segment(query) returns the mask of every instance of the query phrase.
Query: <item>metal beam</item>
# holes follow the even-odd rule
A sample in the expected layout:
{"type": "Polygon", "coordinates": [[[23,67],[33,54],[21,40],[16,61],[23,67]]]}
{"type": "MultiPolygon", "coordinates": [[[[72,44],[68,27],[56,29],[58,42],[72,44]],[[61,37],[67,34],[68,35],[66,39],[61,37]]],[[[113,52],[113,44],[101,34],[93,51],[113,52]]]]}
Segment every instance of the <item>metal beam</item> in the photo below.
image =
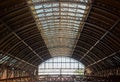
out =
{"type": "MultiPolygon", "coordinates": [[[[61,8],[66,8],[75,9],[79,9],[87,11],[89,9],[77,8],[71,7],[61,6],[61,8]]],[[[35,9],[36,10],[47,9],[49,9],[47,8],[39,8],[35,9]]],[[[51,6],[53,7],[48,7],[50,8],[54,8],[52,9],[57,8],[59,7],[56,6],[51,6]]],[[[31,9],[33,10],[34,10],[34,9],[31,9]]]]}
{"type": "MultiPolygon", "coordinates": [[[[20,2],[22,3],[18,3],[10,6],[11,7],[6,7],[1,10],[0,12],[2,16],[1,18],[4,17],[4,14],[8,14],[6,15],[11,14],[14,12],[17,12],[26,7],[28,5],[24,2],[20,2]],[[12,13],[7,13],[10,12],[12,13]]],[[[9,3],[8,2],[8,4],[9,4],[9,3]]]]}
{"type": "MultiPolygon", "coordinates": [[[[35,25],[35,23],[30,23],[32,24],[29,24],[17,29],[18,30],[13,31],[15,32],[19,31],[23,29],[32,25],[35,25]]],[[[1,41],[0,39],[0,43],[5,42],[4,41],[4,40],[11,36],[13,33],[12,32],[10,33],[3,38],[2,39],[1,41]]],[[[5,43],[1,44],[3,45],[5,43]]]]}
{"type": "MultiPolygon", "coordinates": [[[[84,23],[86,24],[93,27],[103,31],[106,32],[107,30],[103,28],[100,27],[100,26],[87,22],[84,23]]],[[[114,34],[110,32],[109,33],[109,34],[116,38],[118,41],[119,39],[119,37],[114,34]]],[[[89,27],[88,26],[88,28],[89,28],[89,27]]]]}
{"type": "MultiPolygon", "coordinates": [[[[79,1],[74,1],[70,0],[72,1],[65,0],[61,0],[61,3],[70,3],[74,4],[72,3],[83,5],[90,5],[90,4],[85,2],[79,1]]],[[[47,3],[49,4],[50,3],[58,3],[59,0],[57,1],[45,1],[33,2],[35,5],[39,5],[47,3]]],[[[29,4],[30,7],[32,4],[29,4]]]]}
{"type": "MultiPolygon", "coordinates": [[[[16,77],[12,78],[0,79],[0,82],[6,81],[4,82],[6,82],[10,80],[17,80],[18,79],[19,80],[25,78],[32,78],[29,76],[23,76],[21,77],[16,77]]],[[[33,75],[32,77],[34,77],[33,75]]]]}
{"type": "MultiPolygon", "coordinates": [[[[15,11],[8,14],[2,17],[1,19],[5,19],[3,18],[6,17],[15,13],[20,12],[28,8],[29,7],[25,6],[17,10],[15,10],[15,11]]],[[[11,19],[9,20],[11,20],[15,19],[13,18],[11,19]]],[[[28,12],[27,11],[27,13],[28,13],[28,12]]],[[[25,12],[25,14],[26,14],[26,13],[25,12]]],[[[22,13],[22,15],[23,15],[23,14],[22,13]]],[[[21,16],[21,15],[20,14],[20,16],[21,16]]]]}
{"type": "MultiPolygon", "coordinates": [[[[35,21],[36,25],[41,32],[41,29],[39,27],[42,26],[41,22],[38,22],[38,19],[36,19],[36,17],[34,16],[34,13],[32,12],[32,9],[30,8],[30,4],[31,6],[35,6],[33,5],[31,0],[25,0],[27,2],[27,4],[29,6],[29,9],[31,11],[31,13],[35,21]]],[[[43,59],[42,61],[44,61],[43,59]]],[[[49,54],[51,54],[49,53],[49,54]]],[[[49,52],[49,51],[48,51],[49,52]]]]}
{"type": "MultiPolygon", "coordinates": [[[[108,13],[117,17],[120,17],[114,13],[116,13],[114,10],[113,10],[109,8],[109,9],[107,5],[100,5],[102,4],[98,2],[99,5],[94,4],[93,7],[93,8],[97,9],[106,13],[108,13]],[[104,6],[107,6],[107,7],[106,7],[104,6]]],[[[115,10],[117,11],[117,9],[115,10]]],[[[113,6],[113,8],[114,8],[114,7],[113,6]]],[[[117,13],[117,14],[118,14],[119,13],[117,13]]]]}
{"type": "MultiPolygon", "coordinates": [[[[62,13],[60,12],[67,13],[74,13],[83,15],[87,15],[87,14],[79,12],[67,11],[61,11],[61,6],[59,6],[59,11],[54,11],[54,12],[55,13],[59,12],[62,13]]],[[[38,14],[42,14],[45,13],[43,14],[53,13],[52,11],[48,11],[50,12],[40,12],[36,14],[40,15],[38,14]]],[[[56,16],[63,16],[61,14],[59,15],[56,16]]],[[[46,17],[47,17],[47,16],[46,15],[46,17]]]]}
{"type": "MultiPolygon", "coordinates": [[[[60,15],[63,16],[68,16],[72,18],[84,18],[82,17],[77,16],[65,15],[60,15]]],[[[43,16],[38,18],[37,16],[36,19],[47,17],[47,19],[51,17],[52,16],[43,16]]],[[[58,15],[51,15],[55,17],[60,16],[58,15]]],[[[35,15],[39,15],[39,13],[37,14],[33,14],[35,15]]],[[[56,20],[54,18],[50,20],[56,20]]],[[[84,13],[83,15],[85,15],[84,13]]],[[[64,19],[63,17],[62,19],[64,19]]],[[[42,21],[44,21],[43,19],[42,21]]],[[[52,13],[52,12],[51,11],[51,13],[52,13]]],[[[67,13],[67,12],[66,11],[66,13],[67,13]]],[[[41,12],[41,14],[42,14],[42,13],[41,12]]]]}
{"type": "Polygon", "coordinates": [[[88,54],[89,52],[90,54],[90,51],[103,39],[115,26],[120,22],[120,18],[119,20],[117,20],[113,26],[103,34],[101,38],[97,41],[96,42],[84,55],[80,60],[80,61],[85,58],[88,54]]]}
{"type": "Polygon", "coordinates": [[[38,67],[25,61],[17,57],[15,57],[8,53],[3,51],[0,51],[0,52],[4,53],[13,58],[20,61],[29,65],[33,67],[38,67]]]}
{"type": "MultiPolygon", "coordinates": [[[[58,22],[46,22],[48,23],[44,23],[44,26],[45,24],[56,23],[55,25],[58,25],[60,23],[58,22]]],[[[71,23],[78,25],[80,23],[70,22],[71,23]]],[[[67,24],[67,22],[65,22],[61,21],[62,24],[67,24]]],[[[47,27],[47,25],[45,26],[46,27],[47,27]]],[[[66,25],[69,26],[71,25],[66,25]]],[[[39,23],[38,25],[40,25],[39,23]]],[[[54,20],[54,19],[53,18],[53,20],[54,20]]],[[[81,22],[82,24],[82,21],[81,22]]],[[[52,26],[53,26],[53,25],[52,24],[52,26]]],[[[48,28],[46,28],[46,29],[47,29],[48,28]]]]}
{"type": "MultiPolygon", "coordinates": [[[[89,7],[87,14],[86,14],[86,17],[83,19],[83,25],[82,26],[81,25],[79,25],[79,28],[81,26],[81,29],[79,29],[80,31],[79,35],[76,38],[78,38],[78,40],[82,31],[83,31],[83,27],[85,26],[85,22],[87,20],[88,17],[92,8],[92,4],[89,7]]],[[[75,49],[76,46],[76,47],[79,40],[78,41],[76,41],[74,48],[75,49]]],[[[71,57],[71,58],[74,52],[74,50],[73,50],[71,57]]],[[[80,23],[81,24],[81,23],[80,23]]]]}
{"type": "Polygon", "coordinates": [[[113,56],[117,54],[118,53],[120,53],[120,49],[119,51],[112,53],[112,54],[105,57],[91,64],[85,67],[87,68],[100,62],[104,61],[104,60],[113,56]]]}
{"type": "Polygon", "coordinates": [[[37,56],[39,57],[39,59],[43,61],[43,59],[30,47],[25,41],[20,38],[22,37],[20,37],[7,25],[4,21],[0,19],[0,20],[12,33],[25,45],[37,56]]]}

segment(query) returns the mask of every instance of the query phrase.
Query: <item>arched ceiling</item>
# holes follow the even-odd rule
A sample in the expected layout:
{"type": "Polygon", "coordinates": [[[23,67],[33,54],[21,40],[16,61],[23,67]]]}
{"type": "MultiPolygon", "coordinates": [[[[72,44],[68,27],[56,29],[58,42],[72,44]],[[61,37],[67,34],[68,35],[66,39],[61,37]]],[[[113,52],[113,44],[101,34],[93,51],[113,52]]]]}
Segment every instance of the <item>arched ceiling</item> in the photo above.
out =
{"type": "Polygon", "coordinates": [[[76,1],[78,0],[72,1],[67,1],[63,0],[59,1],[55,1],[47,0],[49,1],[43,0],[28,0],[28,3],[30,6],[38,27],[41,32],[41,34],[50,53],[52,57],[57,56],[70,56],[70,58],[72,54],[77,41],[78,41],[78,38],[83,25],[83,22],[87,16],[88,13],[90,9],[91,1],[86,0],[82,0],[76,1]]]}
{"type": "Polygon", "coordinates": [[[94,0],[94,2],[92,3],[90,12],[88,17],[84,24],[83,29],[80,36],[76,46],[74,50],[73,57],[84,63],[87,67],[90,67],[97,71],[98,70],[109,69],[115,67],[119,67],[120,60],[119,56],[120,58],[120,9],[119,4],[120,6],[120,1],[114,0],[94,0]]]}
{"type": "MultiPolygon", "coordinates": [[[[39,27],[39,23],[45,24],[44,23],[36,21],[36,16],[32,9],[33,4],[29,3],[30,0],[1,0],[0,3],[0,65],[6,65],[22,69],[29,70],[37,68],[38,65],[53,56],[51,50],[49,49],[64,47],[69,48],[72,50],[70,51],[65,49],[61,50],[59,49],[55,50],[57,54],[62,52],[64,56],[69,56],[64,54],[69,52],[70,56],[71,57],[78,60],[84,64],[85,66],[90,68],[95,71],[98,71],[110,68],[119,67],[120,65],[120,9],[119,4],[120,6],[120,1],[118,0],[94,0],[90,1],[89,7],[85,16],[84,20],[82,20],[82,23],[80,27],[76,27],[78,28],[77,33],[78,31],[77,36],[73,37],[68,37],[67,33],[69,33],[69,31],[67,30],[70,30],[72,34],[75,34],[73,27],[78,25],[75,23],[76,19],[75,19],[77,15],[73,14],[75,16],[72,16],[73,23],[68,22],[69,18],[58,18],[59,22],[58,26],[59,28],[63,20],[67,20],[67,24],[62,26],[70,27],[72,28],[72,32],[70,28],[68,29],[63,28],[65,29],[57,30],[63,32],[64,30],[63,36],[67,35],[67,39],[63,39],[62,41],[63,43],[64,41],[63,46],[50,46],[53,45],[52,39],[54,39],[55,43],[60,44],[59,40],[55,37],[47,36],[47,40],[50,39],[51,41],[47,43],[45,37],[43,37],[43,32],[39,27]],[[68,47],[70,43],[72,47],[68,47]],[[67,41],[68,41],[68,43],[64,43],[67,41]],[[74,24],[74,26],[70,26],[74,24]]],[[[61,0],[57,1],[53,0],[51,2],[49,1],[42,2],[38,3],[34,3],[40,5],[45,3],[49,4],[50,3],[60,3],[57,5],[61,5],[63,1],[64,2],[68,4],[73,3],[77,4],[78,5],[85,5],[85,3],[81,3],[81,1],[85,1],[87,0],[75,1],[67,0],[65,1],[61,0]]],[[[72,6],[68,6],[65,8],[77,9],[73,7],[76,5],[72,6]]],[[[50,35],[48,30],[45,29],[44,33],[48,33],[48,35],[50,35]]],[[[59,16],[66,17],[60,14],[59,14],[59,16]]],[[[44,19],[47,21],[47,25],[48,23],[48,19],[44,19]]],[[[50,34],[54,33],[55,29],[50,34]]],[[[63,8],[60,6],[56,8],[63,8]]],[[[55,11],[60,13],[62,11],[55,11]]],[[[53,20],[56,21],[55,18],[52,18],[53,20]]],[[[69,12],[63,11],[68,14],[69,12]]],[[[72,11],[77,14],[77,10],[76,12],[72,11]]],[[[79,19],[79,25],[80,23],[81,19],[80,21],[79,19]]],[[[56,16],[53,17],[57,17],[57,14],[56,16]]],[[[60,37],[63,35],[59,36],[60,37]]]]}
{"type": "Polygon", "coordinates": [[[6,0],[4,1],[0,1],[0,36],[0,50],[2,57],[1,55],[1,60],[5,62],[2,63],[6,64],[11,65],[9,66],[24,68],[28,69],[33,68],[33,69],[37,67],[38,64],[51,57],[47,48],[44,42],[44,41],[41,36],[40,32],[37,27],[36,23],[33,16],[32,15],[31,11],[26,1],[24,0],[6,0]],[[12,64],[9,62],[13,62],[12,64]],[[7,58],[8,57],[10,58],[7,58]]]}

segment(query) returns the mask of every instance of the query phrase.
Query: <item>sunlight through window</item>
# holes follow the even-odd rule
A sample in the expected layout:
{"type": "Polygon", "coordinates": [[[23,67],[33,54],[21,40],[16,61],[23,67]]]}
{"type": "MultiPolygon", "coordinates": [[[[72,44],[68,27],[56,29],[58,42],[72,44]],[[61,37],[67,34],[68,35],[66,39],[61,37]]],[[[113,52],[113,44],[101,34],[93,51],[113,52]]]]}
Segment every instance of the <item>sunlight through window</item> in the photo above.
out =
{"type": "Polygon", "coordinates": [[[84,75],[84,65],[78,61],[74,59],[67,57],[55,57],[53,58],[52,58],[46,61],[39,65],[39,68],[38,73],[39,71],[38,75],[84,75]]]}

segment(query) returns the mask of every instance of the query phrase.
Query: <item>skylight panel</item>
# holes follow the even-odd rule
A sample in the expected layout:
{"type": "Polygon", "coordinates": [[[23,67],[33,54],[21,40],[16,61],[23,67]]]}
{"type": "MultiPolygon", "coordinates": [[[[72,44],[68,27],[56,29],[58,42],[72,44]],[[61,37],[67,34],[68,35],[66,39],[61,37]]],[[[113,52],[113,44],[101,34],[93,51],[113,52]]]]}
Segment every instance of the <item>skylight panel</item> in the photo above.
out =
{"type": "Polygon", "coordinates": [[[67,3],[62,3],[61,6],[64,7],[68,7],[69,4],[67,3]]]}
{"type": "Polygon", "coordinates": [[[36,11],[38,14],[43,12],[42,8],[41,10],[36,10],[36,11]]]}
{"type": "Polygon", "coordinates": [[[42,8],[42,5],[37,5],[36,4],[35,9],[39,9],[42,8]]]}
{"type": "Polygon", "coordinates": [[[42,14],[38,14],[38,15],[40,18],[46,15],[43,13],[42,14]]]}
{"type": "Polygon", "coordinates": [[[80,13],[84,13],[84,10],[78,9],[77,12],[80,13]]]}
{"type": "Polygon", "coordinates": [[[50,13],[46,13],[46,16],[52,16],[54,14],[50,13]]]}
{"type": "Polygon", "coordinates": [[[45,12],[52,12],[52,9],[48,9],[50,8],[46,9],[45,8],[45,12]]]}
{"type": "Polygon", "coordinates": [[[59,6],[59,3],[52,3],[52,6],[55,7],[59,6]]]}
{"type": "Polygon", "coordinates": [[[78,8],[86,9],[86,5],[78,5],[78,8]]]}
{"type": "Polygon", "coordinates": [[[74,49],[75,44],[76,46],[76,42],[78,39],[77,37],[81,34],[79,33],[81,29],[83,21],[86,16],[85,12],[87,12],[89,8],[88,1],[89,0],[74,0],[76,1],[71,0],[67,1],[61,0],[60,1],[54,0],[29,0],[34,5],[31,7],[34,7],[37,14],[32,14],[36,16],[36,18],[39,18],[39,22],[37,19],[36,20],[41,24],[37,26],[40,30],[42,34],[41,34],[51,55],[54,56],[64,55],[67,56],[71,56],[74,49]],[[64,47],[66,46],[70,46],[72,48],[64,47]],[[36,4],[36,3],[40,3],[41,4],[36,4]],[[73,38],[71,41],[70,38],[73,38]],[[81,4],[78,4],[79,3],[81,4]],[[55,47],[56,46],[58,47],[55,47]],[[55,48],[52,48],[53,47],[55,48]]]}
{"type": "Polygon", "coordinates": [[[61,11],[68,11],[70,9],[66,8],[61,8],[61,11]]]}
{"type": "Polygon", "coordinates": [[[78,5],[76,4],[70,3],[69,6],[70,7],[76,8],[78,5]]]}

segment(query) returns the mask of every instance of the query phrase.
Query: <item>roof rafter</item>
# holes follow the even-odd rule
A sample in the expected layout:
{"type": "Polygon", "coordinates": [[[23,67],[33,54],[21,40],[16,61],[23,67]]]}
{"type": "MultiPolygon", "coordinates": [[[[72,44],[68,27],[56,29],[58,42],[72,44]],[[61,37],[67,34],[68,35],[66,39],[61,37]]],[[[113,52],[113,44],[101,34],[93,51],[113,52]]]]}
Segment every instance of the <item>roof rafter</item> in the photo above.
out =
{"type": "Polygon", "coordinates": [[[117,51],[101,59],[97,61],[96,61],[93,63],[85,67],[87,68],[96,64],[98,64],[98,63],[103,61],[106,60],[106,59],[111,57],[117,54],[118,53],[120,53],[120,49],[119,51],[117,51]]]}
{"type": "Polygon", "coordinates": [[[102,36],[90,49],[86,52],[82,58],[80,58],[80,61],[86,57],[84,56],[87,56],[90,51],[103,39],[115,26],[120,22],[120,18],[119,20],[117,20],[113,26],[107,31],[103,34],[105,35],[102,35],[102,36]]]}
{"type": "Polygon", "coordinates": [[[0,20],[12,33],[24,44],[37,56],[39,57],[39,59],[43,61],[43,59],[30,47],[25,41],[20,38],[22,37],[20,37],[7,25],[4,21],[0,19],[0,20]]]}

